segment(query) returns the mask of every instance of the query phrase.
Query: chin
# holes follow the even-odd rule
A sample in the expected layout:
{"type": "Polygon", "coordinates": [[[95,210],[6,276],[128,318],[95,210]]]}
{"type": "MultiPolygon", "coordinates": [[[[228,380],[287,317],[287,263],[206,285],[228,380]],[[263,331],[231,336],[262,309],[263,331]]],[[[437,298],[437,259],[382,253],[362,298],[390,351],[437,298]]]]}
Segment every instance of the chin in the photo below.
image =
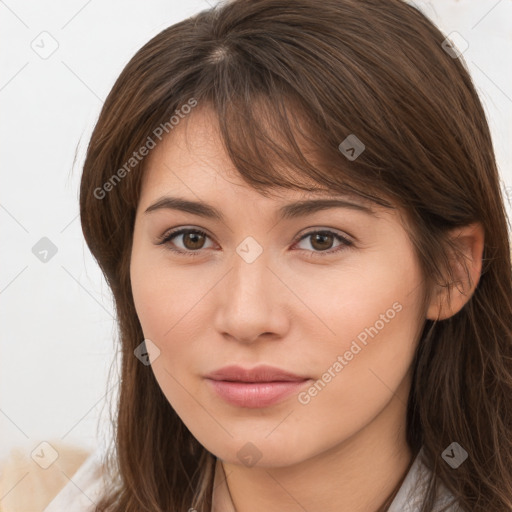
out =
{"type": "Polygon", "coordinates": [[[209,451],[218,458],[227,463],[237,465],[249,467],[274,468],[290,466],[301,462],[315,455],[314,450],[304,450],[304,445],[300,451],[297,448],[297,444],[289,443],[283,443],[282,440],[277,438],[273,440],[265,439],[265,435],[258,437],[248,432],[246,437],[241,437],[231,438],[224,443],[220,444],[218,438],[209,442],[203,442],[198,438],[199,442],[209,451]]]}

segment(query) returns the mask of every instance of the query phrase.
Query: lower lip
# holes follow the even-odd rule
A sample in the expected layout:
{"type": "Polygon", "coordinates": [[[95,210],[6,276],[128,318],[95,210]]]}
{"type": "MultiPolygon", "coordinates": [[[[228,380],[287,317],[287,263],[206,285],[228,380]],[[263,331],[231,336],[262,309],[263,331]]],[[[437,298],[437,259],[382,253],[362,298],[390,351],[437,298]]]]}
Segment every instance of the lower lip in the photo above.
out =
{"type": "Polygon", "coordinates": [[[260,408],[269,406],[277,403],[283,400],[292,394],[297,392],[310,380],[292,381],[282,381],[254,383],[226,381],[207,379],[211,384],[215,392],[222,398],[229,403],[238,407],[255,408],[260,408]]]}

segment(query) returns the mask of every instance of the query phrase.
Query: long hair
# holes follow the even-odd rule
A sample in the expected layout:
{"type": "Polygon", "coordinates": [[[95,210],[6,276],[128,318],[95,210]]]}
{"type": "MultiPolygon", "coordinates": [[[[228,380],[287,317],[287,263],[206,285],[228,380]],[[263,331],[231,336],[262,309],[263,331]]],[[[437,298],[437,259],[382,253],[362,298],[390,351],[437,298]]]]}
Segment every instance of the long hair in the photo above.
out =
{"type": "Polygon", "coordinates": [[[397,207],[408,216],[407,230],[422,270],[426,300],[436,286],[449,286],[453,279],[450,264],[454,249],[447,232],[480,221],[485,233],[482,274],[472,296],[458,313],[444,320],[425,320],[412,364],[413,378],[407,408],[407,441],[413,454],[424,448],[424,462],[431,471],[421,512],[432,511],[439,481],[447,487],[465,510],[475,512],[501,512],[512,509],[512,275],[507,217],[486,116],[462,58],[446,50],[445,35],[416,8],[399,0],[232,0],[203,11],[160,32],[134,55],[118,78],[104,104],[88,146],[80,190],[80,216],[85,239],[113,294],[117,317],[121,356],[119,397],[116,404],[115,434],[108,458],[111,486],[96,509],[111,512],[210,511],[215,458],[193,437],[164,396],[150,368],[134,357],[134,351],[144,338],[133,302],[129,273],[133,227],[145,165],[144,155],[200,105],[208,106],[217,116],[224,147],[243,180],[263,194],[274,188],[314,190],[312,183],[334,191],[355,193],[387,208],[397,207]],[[467,451],[468,459],[454,471],[440,455],[454,441],[467,451]],[[355,159],[342,150],[347,141],[364,144],[364,151],[355,159]]]}

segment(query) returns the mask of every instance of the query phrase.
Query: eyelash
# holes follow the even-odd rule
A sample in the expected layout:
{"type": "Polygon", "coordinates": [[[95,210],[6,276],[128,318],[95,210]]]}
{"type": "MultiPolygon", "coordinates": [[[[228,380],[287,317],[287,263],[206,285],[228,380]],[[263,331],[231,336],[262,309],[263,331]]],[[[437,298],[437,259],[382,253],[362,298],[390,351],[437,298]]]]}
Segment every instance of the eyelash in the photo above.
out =
{"type": "MultiPolygon", "coordinates": [[[[301,236],[294,244],[298,243],[312,235],[320,233],[333,235],[338,241],[342,242],[340,246],[332,250],[318,251],[304,249],[300,249],[310,253],[310,257],[318,256],[322,257],[334,254],[353,246],[353,242],[347,238],[333,231],[327,229],[325,230],[317,230],[308,232],[301,236]]],[[[187,233],[194,233],[210,238],[207,233],[199,229],[191,228],[181,228],[174,231],[164,233],[159,239],[158,245],[168,245],[168,249],[178,254],[193,257],[200,256],[202,251],[201,249],[194,251],[191,250],[185,251],[173,248],[169,243],[171,240],[179,235],[187,233]]]]}

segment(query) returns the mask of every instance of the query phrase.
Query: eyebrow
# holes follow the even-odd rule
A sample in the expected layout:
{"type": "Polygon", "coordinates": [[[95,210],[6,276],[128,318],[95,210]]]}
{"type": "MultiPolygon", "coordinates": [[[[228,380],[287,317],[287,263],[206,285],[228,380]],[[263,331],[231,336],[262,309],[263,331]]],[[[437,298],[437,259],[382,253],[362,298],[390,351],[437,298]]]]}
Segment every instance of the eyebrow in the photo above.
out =
{"type": "MultiPolygon", "coordinates": [[[[287,204],[281,207],[277,212],[279,219],[290,219],[308,215],[323,210],[333,208],[346,208],[360,211],[376,217],[376,212],[369,207],[357,202],[352,202],[345,199],[337,198],[326,198],[324,199],[312,199],[299,201],[287,204]]],[[[146,209],[144,213],[147,214],[159,210],[166,209],[182,211],[206,218],[216,219],[220,221],[224,221],[223,214],[216,208],[206,203],[198,201],[194,201],[179,197],[164,196],[146,209]]]]}

